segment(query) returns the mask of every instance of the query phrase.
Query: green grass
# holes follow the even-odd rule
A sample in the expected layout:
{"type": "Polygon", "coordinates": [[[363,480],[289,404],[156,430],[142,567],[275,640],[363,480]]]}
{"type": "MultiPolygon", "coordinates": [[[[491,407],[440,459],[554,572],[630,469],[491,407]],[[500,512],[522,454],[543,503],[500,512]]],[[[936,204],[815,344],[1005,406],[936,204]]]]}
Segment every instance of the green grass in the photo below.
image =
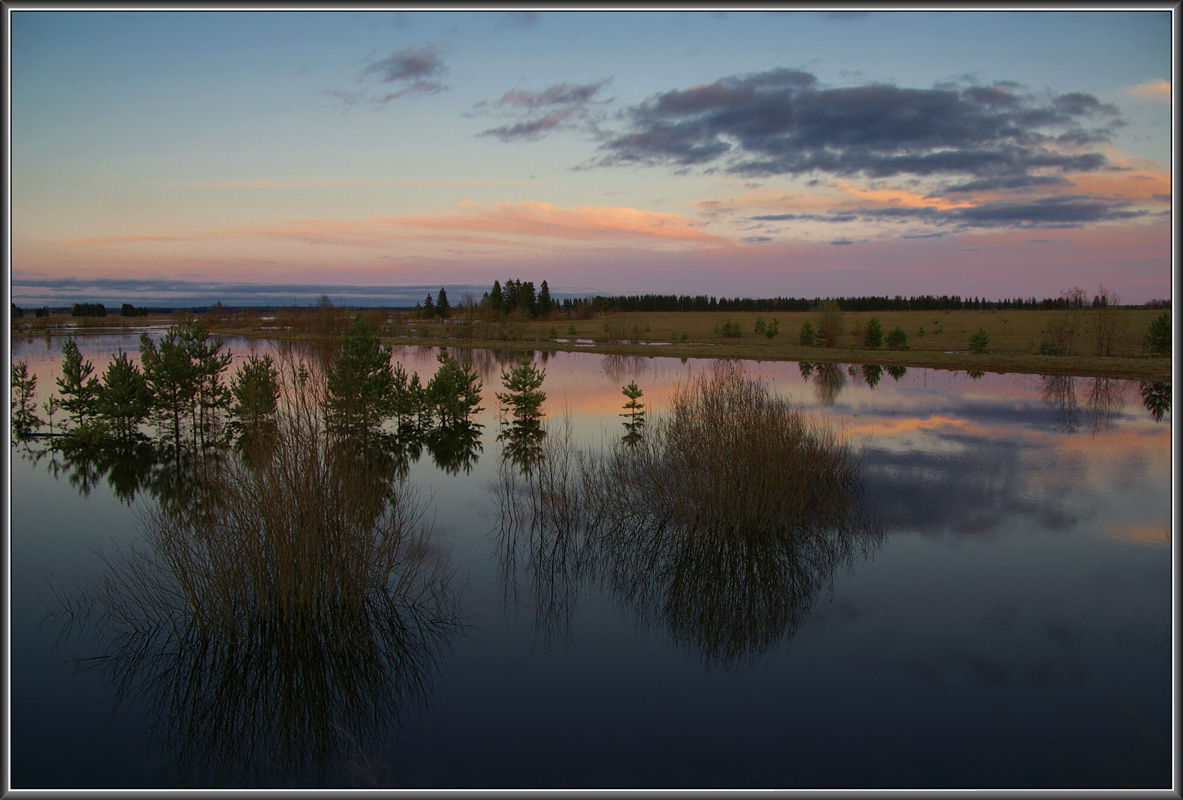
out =
{"type": "MultiPolygon", "coordinates": [[[[614,312],[580,320],[554,315],[549,319],[474,320],[466,327],[457,313],[449,322],[415,319],[410,313],[364,311],[387,341],[411,340],[422,345],[466,346],[512,351],[559,350],[631,355],[854,363],[989,372],[1050,374],[1166,381],[1171,379],[1171,359],[1144,354],[1143,337],[1161,310],[1121,307],[1113,309],[1114,334],[1109,355],[1096,355],[1096,331],[1101,312],[1088,308],[1078,313],[1072,355],[1041,355],[1041,344],[1054,339],[1068,312],[1033,310],[887,311],[842,313],[842,333],[835,347],[803,347],[798,343],[800,326],[807,321],[818,327],[818,312],[614,312]],[[864,348],[861,333],[871,316],[877,317],[886,335],[899,325],[907,334],[907,351],[864,348]],[[969,336],[980,328],[985,329],[990,341],[984,353],[970,353],[969,336]],[[756,319],[778,320],[779,334],[771,338],[754,333],[756,319]],[[738,323],[742,335],[737,338],[720,335],[726,322],[738,323]],[[575,345],[575,339],[593,340],[591,345],[575,345]],[[555,325],[561,333],[557,339],[549,335],[555,325]]],[[[353,312],[334,309],[335,320],[322,320],[313,309],[291,309],[265,325],[253,312],[236,312],[205,319],[211,330],[236,335],[311,341],[319,338],[324,330],[347,322],[353,312]]],[[[35,337],[72,318],[61,314],[37,320],[28,315],[13,321],[13,337],[35,337]]],[[[111,328],[174,321],[179,314],[131,318],[85,319],[86,326],[111,328]]]]}

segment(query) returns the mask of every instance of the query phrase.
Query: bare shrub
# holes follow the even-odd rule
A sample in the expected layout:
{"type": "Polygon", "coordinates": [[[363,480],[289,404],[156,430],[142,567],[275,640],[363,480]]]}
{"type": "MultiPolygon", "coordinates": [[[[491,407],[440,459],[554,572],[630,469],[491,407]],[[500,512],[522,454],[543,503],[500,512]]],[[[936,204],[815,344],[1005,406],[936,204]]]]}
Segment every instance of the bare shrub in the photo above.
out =
{"type": "Polygon", "coordinates": [[[557,599],[556,586],[566,592],[552,605],[568,616],[575,578],[604,580],[620,602],[643,619],[660,622],[678,642],[707,661],[729,667],[755,659],[795,630],[816,596],[841,564],[850,565],[877,542],[881,532],[862,502],[859,460],[832,430],[813,422],[731,364],[722,364],[676,393],[670,410],[658,414],[641,440],[630,444],[618,440],[595,454],[575,449],[567,436],[547,436],[539,466],[525,475],[503,468],[499,491],[507,563],[524,540],[536,594],[557,599]]]}
{"type": "Polygon", "coordinates": [[[816,331],[814,337],[814,346],[834,347],[838,346],[843,327],[843,313],[836,300],[823,300],[817,304],[818,319],[816,331]]]}
{"type": "Polygon", "coordinates": [[[328,436],[318,415],[317,379],[288,359],[278,425],[267,452],[257,459],[227,458],[204,471],[204,490],[189,493],[189,502],[160,502],[140,516],[141,541],[109,558],[107,578],[71,603],[73,608],[90,608],[100,652],[94,661],[125,693],[159,714],[164,747],[198,771],[319,770],[348,756],[357,743],[372,739],[424,700],[446,647],[463,622],[447,565],[432,543],[418,496],[383,463],[328,436]]]}

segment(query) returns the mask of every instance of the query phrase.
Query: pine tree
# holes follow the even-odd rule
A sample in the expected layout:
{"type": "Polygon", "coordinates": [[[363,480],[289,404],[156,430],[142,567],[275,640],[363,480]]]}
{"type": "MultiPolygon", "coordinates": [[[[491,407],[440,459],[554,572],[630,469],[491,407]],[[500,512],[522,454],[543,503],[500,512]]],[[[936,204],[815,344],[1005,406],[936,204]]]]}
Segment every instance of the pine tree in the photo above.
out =
{"type": "Polygon", "coordinates": [[[883,332],[881,324],[876,316],[872,316],[866,326],[864,334],[864,344],[867,348],[876,349],[882,344],[883,338],[883,332]]]}
{"type": "Polygon", "coordinates": [[[70,414],[74,414],[75,426],[81,426],[86,419],[93,414],[100,389],[100,385],[97,379],[91,376],[94,369],[93,364],[82,357],[73,336],[67,338],[63,344],[62,377],[56,381],[62,396],[61,407],[70,414]]]}
{"type": "Polygon", "coordinates": [[[261,357],[251,354],[230,383],[230,392],[233,400],[229,412],[241,429],[258,429],[267,425],[273,421],[278,408],[279,388],[279,380],[278,371],[269,354],[261,357]]]}
{"type": "Polygon", "coordinates": [[[132,363],[125,352],[120,351],[110,363],[104,373],[97,407],[98,415],[107,422],[117,441],[123,444],[130,444],[137,437],[139,424],[145,420],[151,409],[151,396],[147,383],[138,366],[132,363]]]}
{"type": "Polygon", "coordinates": [[[30,374],[24,360],[11,365],[11,384],[15,397],[10,400],[14,438],[19,439],[29,436],[41,426],[42,420],[35,414],[36,375],[30,374]]]}
{"type": "Polygon", "coordinates": [[[554,310],[554,304],[549,291],[547,281],[543,280],[540,286],[539,293],[537,299],[537,307],[539,316],[546,317],[554,310]]]}
{"type": "Polygon", "coordinates": [[[622,388],[622,392],[628,400],[624,405],[625,413],[619,415],[628,418],[625,423],[626,433],[623,439],[625,443],[631,445],[640,441],[645,422],[644,404],[639,402],[639,398],[643,395],[643,391],[639,388],[634,380],[628,385],[622,388]]]}
{"type": "Polygon", "coordinates": [[[546,397],[546,393],[539,390],[545,378],[545,370],[540,370],[533,365],[531,357],[527,355],[522,358],[516,367],[509,371],[502,370],[501,377],[506,393],[496,393],[497,400],[510,409],[512,418],[521,422],[538,420],[542,415],[540,408],[546,397]]]}
{"type": "Polygon", "coordinates": [[[482,385],[476,373],[468,365],[462,365],[455,359],[441,353],[437,355],[439,366],[435,374],[429,381],[426,388],[427,401],[443,427],[450,428],[469,423],[472,416],[482,410],[479,406],[482,385]]]}
{"type": "Polygon", "coordinates": [[[383,421],[394,413],[395,393],[395,378],[391,362],[392,348],[382,344],[359,313],[343,338],[341,346],[330,365],[327,378],[327,395],[325,407],[330,429],[341,435],[365,435],[373,432],[383,421]]]}

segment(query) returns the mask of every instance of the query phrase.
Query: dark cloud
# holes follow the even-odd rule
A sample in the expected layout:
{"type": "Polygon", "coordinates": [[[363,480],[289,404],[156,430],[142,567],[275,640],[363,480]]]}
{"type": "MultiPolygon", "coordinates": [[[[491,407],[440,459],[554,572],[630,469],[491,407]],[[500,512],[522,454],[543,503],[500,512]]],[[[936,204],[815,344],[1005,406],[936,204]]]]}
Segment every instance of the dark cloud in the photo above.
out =
{"type": "Polygon", "coordinates": [[[627,112],[630,128],[605,140],[600,165],[632,164],[714,168],[746,176],[798,175],[818,172],[842,176],[968,176],[977,180],[1024,179],[1036,171],[1066,173],[1094,170],[1108,165],[1101,152],[1066,152],[1060,147],[1105,142],[1116,123],[1116,109],[1080,92],[1040,100],[1011,84],[913,89],[881,84],[836,88],[824,88],[810,72],[781,68],[767,72],[724,78],[713,83],[657,94],[627,112]]]}
{"type": "Polygon", "coordinates": [[[831,240],[829,244],[836,246],[847,246],[856,244],[855,241],[848,238],[842,237],[842,238],[831,240]]]}
{"type": "Polygon", "coordinates": [[[1054,196],[1016,203],[1002,202],[983,203],[973,207],[956,209],[948,212],[949,217],[960,224],[972,227],[1023,227],[1060,228],[1077,227],[1091,223],[1129,219],[1144,216],[1147,212],[1129,209],[1129,203],[1100,197],[1078,196],[1054,196]]]}
{"type": "Polygon", "coordinates": [[[828,215],[816,214],[801,214],[785,213],[783,214],[760,215],[749,218],[755,221],[815,221],[841,223],[854,221],[858,219],[858,214],[832,214],[828,215]]]}
{"type": "Polygon", "coordinates": [[[497,105],[520,106],[533,110],[543,107],[557,105],[563,106],[584,104],[590,101],[602,86],[603,82],[589,84],[572,84],[564,83],[552,86],[539,92],[524,91],[515,88],[508,91],[497,101],[497,105]]]}
{"type": "Polygon", "coordinates": [[[384,88],[380,91],[348,91],[337,89],[329,91],[330,95],[350,106],[362,101],[379,104],[384,104],[401,97],[418,94],[432,94],[444,91],[447,87],[440,79],[447,71],[441,55],[442,45],[433,44],[420,47],[408,46],[366,66],[359,75],[358,82],[365,84],[377,84],[384,88]]]}
{"type": "Polygon", "coordinates": [[[517,139],[525,139],[536,138],[558,127],[569,117],[571,112],[565,111],[557,111],[541,117],[512,125],[494,128],[484,131],[479,135],[486,136],[492,136],[507,141],[517,139]]]}
{"type": "Polygon", "coordinates": [[[764,236],[752,236],[750,237],[744,237],[743,241],[751,243],[759,243],[775,241],[772,237],[764,236]]]}
{"type": "Polygon", "coordinates": [[[1049,175],[1028,175],[1024,174],[1004,177],[982,179],[949,186],[944,189],[942,193],[999,192],[1022,192],[1036,188],[1060,187],[1071,185],[1070,181],[1061,176],[1049,175]]]}
{"type": "Polygon", "coordinates": [[[440,74],[445,69],[438,53],[439,45],[434,45],[417,49],[413,46],[409,46],[399,51],[392,53],[384,59],[369,65],[363,70],[362,77],[375,76],[381,83],[387,83],[412,80],[418,80],[430,75],[440,74]]]}
{"type": "MultiPolygon", "coordinates": [[[[1005,228],[1072,228],[1094,223],[1124,220],[1147,216],[1150,212],[1133,208],[1128,201],[1098,196],[1062,195],[1011,202],[1000,201],[981,203],[975,206],[941,209],[934,206],[910,207],[863,208],[835,214],[778,214],[753,216],[748,219],[755,222],[801,221],[843,223],[856,221],[879,222],[923,223],[964,228],[998,227],[1005,228]]],[[[908,234],[907,238],[920,238],[921,234],[908,234]]]]}
{"type": "Polygon", "coordinates": [[[527,119],[480,132],[482,136],[492,136],[506,141],[537,138],[558,128],[589,121],[589,108],[604,85],[605,81],[586,84],[556,84],[540,91],[532,91],[515,88],[509,90],[493,103],[480,102],[473,111],[477,115],[487,113],[515,116],[527,115],[527,119]]]}

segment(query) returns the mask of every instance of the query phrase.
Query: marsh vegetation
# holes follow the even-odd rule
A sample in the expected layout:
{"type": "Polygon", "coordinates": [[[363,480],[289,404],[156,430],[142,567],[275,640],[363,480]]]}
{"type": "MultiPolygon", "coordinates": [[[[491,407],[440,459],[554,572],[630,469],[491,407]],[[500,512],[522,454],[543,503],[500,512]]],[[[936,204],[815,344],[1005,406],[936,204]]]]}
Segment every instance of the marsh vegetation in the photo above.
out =
{"type": "MultiPolygon", "coordinates": [[[[424,703],[452,640],[466,625],[450,567],[424,519],[425,505],[383,448],[337,435],[323,412],[328,382],[311,377],[305,364],[289,361],[275,371],[277,395],[272,414],[244,430],[238,452],[197,454],[200,463],[186,472],[185,491],[157,496],[138,513],[138,539],[106,556],[107,572],[79,587],[57,587],[54,613],[70,635],[89,637],[96,652],[87,665],[101,670],[128,700],[139,702],[156,715],[161,746],[174,753],[196,774],[234,774],[298,785],[304,777],[350,758],[424,703]]],[[[249,374],[266,374],[256,360],[249,374]]]]}
{"type": "Polygon", "coordinates": [[[660,624],[678,644],[710,663],[730,667],[750,663],[791,635],[835,570],[868,555],[878,541],[880,528],[863,502],[858,458],[836,433],[810,419],[734,365],[722,363],[676,393],[669,410],[655,415],[645,429],[596,451],[578,447],[562,421],[546,438],[530,471],[503,464],[496,492],[502,519],[499,537],[507,577],[524,561],[535,592],[542,597],[541,627],[548,637],[563,632],[581,581],[596,581],[606,585],[619,603],[645,622],[660,624]]]}

